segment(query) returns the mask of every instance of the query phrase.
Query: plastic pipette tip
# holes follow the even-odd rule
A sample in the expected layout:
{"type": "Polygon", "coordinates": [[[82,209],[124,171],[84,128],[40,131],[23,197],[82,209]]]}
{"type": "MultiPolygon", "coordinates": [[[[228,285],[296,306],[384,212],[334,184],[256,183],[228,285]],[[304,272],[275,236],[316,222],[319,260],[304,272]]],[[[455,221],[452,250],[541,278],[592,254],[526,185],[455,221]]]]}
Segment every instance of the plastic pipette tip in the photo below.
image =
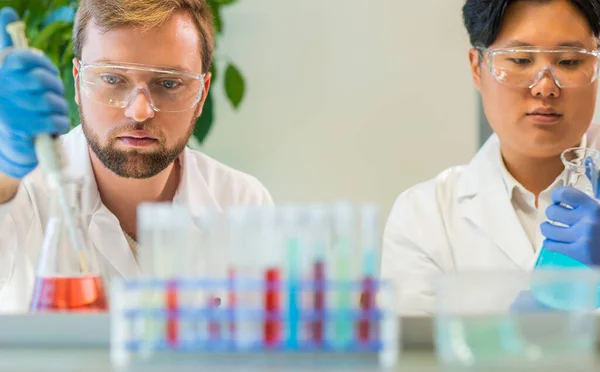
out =
{"type": "Polygon", "coordinates": [[[29,47],[27,38],[25,32],[26,27],[24,22],[18,21],[10,24],[6,26],[6,32],[11,36],[12,43],[15,48],[27,48],[29,47]]]}

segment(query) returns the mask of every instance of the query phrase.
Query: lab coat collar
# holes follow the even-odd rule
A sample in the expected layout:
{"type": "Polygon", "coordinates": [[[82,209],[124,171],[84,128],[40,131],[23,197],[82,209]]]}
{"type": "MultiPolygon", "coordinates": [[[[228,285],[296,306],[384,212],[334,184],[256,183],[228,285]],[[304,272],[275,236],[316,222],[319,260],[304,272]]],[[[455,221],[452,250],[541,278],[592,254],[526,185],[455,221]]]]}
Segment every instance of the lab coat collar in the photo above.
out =
{"type": "Polygon", "coordinates": [[[492,135],[465,169],[457,186],[457,196],[459,204],[463,211],[463,216],[469,220],[486,234],[498,245],[500,249],[522,269],[527,270],[532,266],[535,256],[531,249],[531,245],[525,231],[522,227],[510,200],[509,194],[506,189],[501,172],[501,162],[499,141],[496,135],[492,135]]]}
{"type": "MultiPolygon", "coordinates": [[[[102,203],[91,165],[86,137],[79,125],[69,133],[61,138],[68,161],[65,174],[74,179],[80,179],[84,181],[81,210],[82,216],[89,224],[88,232],[93,245],[120,274],[126,278],[137,277],[140,273],[140,269],[130,248],[116,216],[102,203]]],[[[210,208],[221,211],[218,203],[210,191],[207,183],[200,169],[203,169],[198,158],[190,155],[190,149],[186,148],[179,159],[182,167],[182,176],[173,203],[187,205],[193,218],[200,216],[203,208],[210,208]]]]}

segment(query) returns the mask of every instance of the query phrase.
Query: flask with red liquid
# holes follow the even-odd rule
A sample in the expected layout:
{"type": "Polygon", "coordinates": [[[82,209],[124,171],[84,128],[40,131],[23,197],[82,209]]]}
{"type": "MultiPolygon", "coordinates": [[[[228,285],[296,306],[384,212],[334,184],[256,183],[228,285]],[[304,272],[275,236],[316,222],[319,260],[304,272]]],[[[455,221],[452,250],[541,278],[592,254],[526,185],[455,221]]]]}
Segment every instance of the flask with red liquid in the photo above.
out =
{"type": "Polygon", "coordinates": [[[90,242],[80,211],[81,199],[84,184],[82,180],[65,179],[63,188],[51,187],[51,196],[49,216],[44,236],[42,251],[39,258],[36,280],[30,306],[31,312],[90,312],[105,311],[109,308],[103,280],[94,249],[90,242]],[[70,217],[65,213],[70,210],[70,217]]]}

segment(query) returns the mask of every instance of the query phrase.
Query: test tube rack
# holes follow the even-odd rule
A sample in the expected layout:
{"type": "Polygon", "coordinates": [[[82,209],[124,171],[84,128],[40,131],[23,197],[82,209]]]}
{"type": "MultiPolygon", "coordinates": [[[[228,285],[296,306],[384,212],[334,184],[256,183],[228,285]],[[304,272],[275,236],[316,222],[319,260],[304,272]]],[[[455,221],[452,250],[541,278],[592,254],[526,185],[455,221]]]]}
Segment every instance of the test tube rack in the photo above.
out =
{"type": "Polygon", "coordinates": [[[111,357],[114,367],[126,367],[140,363],[181,362],[203,365],[215,362],[240,363],[245,366],[252,362],[274,363],[279,357],[287,363],[327,360],[327,364],[340,366],[349,363],[365,363],[373,367],[389,368],[396,365],[399,357],[399,319],[394,309],[394,291],[391,283],[371,279],[356,281],[305,281],[294,283],[288,281],[214,280],[198,278],[175,278],[165,279],[150,278],[130,280],[116,280],[112,283],[110,296],[111,338],[111,357]],[[351,296],[355,305],[351,308],[337,309],[332,306],[339,295],[351,296]],[[297,295],[297,301],[289,301],[290,293],[297,295]],[[340,330],[342,325],[353,329],[340,330]]]}

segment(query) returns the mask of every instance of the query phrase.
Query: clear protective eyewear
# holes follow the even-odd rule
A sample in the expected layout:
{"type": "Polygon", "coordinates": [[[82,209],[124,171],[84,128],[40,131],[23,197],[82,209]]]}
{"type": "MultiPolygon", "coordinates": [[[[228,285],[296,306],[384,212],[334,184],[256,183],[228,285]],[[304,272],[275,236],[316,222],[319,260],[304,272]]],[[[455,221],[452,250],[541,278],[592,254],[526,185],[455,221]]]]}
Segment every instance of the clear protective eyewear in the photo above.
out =
{"type": "Polygon", "coordinates": [[[529,46],[500,49],[490,49],[479,47],[477,49],[482,57],[486,58],[491,73],[498,82],[517,88],[534,88],[549,72],[558,88],[569,88],[582,87],[593,83],[598,76],[600,56],[599,52],[576,47],[563,47],[555,48],[529,46]]]}
{"type": "Polygon", "coordinates": [[[126,108],[141,92],[145,95],[154,111],[173,112],[180,112],[189,110],[199,103],[203,96],[205,74],[196,74],[185,71],[137,64],[119,63],[94,63],[86,64],[79,60],[80,67],[79,74],[80,87],[87,97],[97,102],[116,108],[126,108]]]}

